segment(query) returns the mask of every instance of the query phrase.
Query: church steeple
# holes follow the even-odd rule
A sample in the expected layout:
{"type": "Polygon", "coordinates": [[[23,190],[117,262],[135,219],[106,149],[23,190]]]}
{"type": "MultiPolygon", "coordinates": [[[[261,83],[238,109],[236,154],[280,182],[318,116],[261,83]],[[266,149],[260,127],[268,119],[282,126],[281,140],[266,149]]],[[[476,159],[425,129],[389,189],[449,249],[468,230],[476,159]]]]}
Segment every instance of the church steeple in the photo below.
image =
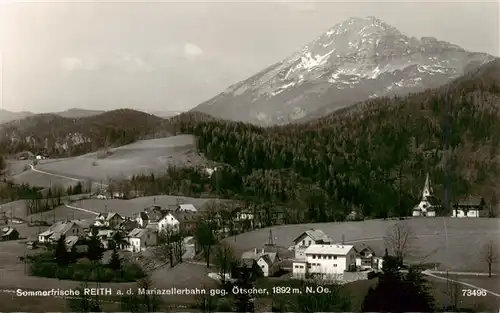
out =
{"type": "Polygon", "coordinates": [[[429,174],[427,174],[425,183],[422,195],[422,200],[425,200],[432,195],[432,189],[430,185],[430,183],[429,174]]]}

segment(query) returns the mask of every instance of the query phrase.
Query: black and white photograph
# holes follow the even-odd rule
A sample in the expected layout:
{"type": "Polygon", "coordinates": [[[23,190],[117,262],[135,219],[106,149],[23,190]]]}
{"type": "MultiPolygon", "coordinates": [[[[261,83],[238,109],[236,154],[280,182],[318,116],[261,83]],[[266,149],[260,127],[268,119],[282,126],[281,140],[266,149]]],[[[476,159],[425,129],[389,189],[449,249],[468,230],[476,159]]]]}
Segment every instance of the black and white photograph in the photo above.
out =
{"type": "Polygon", "coordinates": [[[238,1],[144,1],[0,0],[0,312],[500,312],[500,1],[449,0],[328,1],[258,0],[238,1]]]}

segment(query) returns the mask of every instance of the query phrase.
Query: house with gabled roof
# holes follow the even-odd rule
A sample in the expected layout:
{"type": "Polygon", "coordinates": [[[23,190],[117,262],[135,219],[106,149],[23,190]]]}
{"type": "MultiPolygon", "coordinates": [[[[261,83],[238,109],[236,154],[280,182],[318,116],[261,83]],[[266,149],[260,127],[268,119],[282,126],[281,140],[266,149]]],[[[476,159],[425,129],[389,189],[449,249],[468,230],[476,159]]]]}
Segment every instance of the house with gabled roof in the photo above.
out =
{"type": "Polygon", "coordinates": [[[50,243],[55,242],[63,235],[67,237],[72,236],[77,236],[85,239],[86,235],[85,231],[80,225],[80,224],[74,221],[59,221],[52,225],[47,230],[43,232],[38,235],[38,241],[42,243],[50,243]]]}
{"type": "Polygon", "coordinates": [[[113,212],[110,212],[106,213],[100,213],[95,219],[95,223],[93,224],[97,227],[104,227],[115,228],[119,226],[124,219],[120,214],[113,212]]]}
{"type": "Polygon", "coordinates": [[[278,273],[280,269],[280,258],[276,252],[266,252],[265,249],[260,249],[256,248],[251,251],[244,252],[241,257],[242,260],[255,260],[261,271],[264,277],[271,277],[278,273]]]}
{"type": "Polygon", "coordinates": [[[147,213],[145,212],[140,212],[136,214],[135,215],[135,219],[139,226],[140,227],[145,227],[148,225],[149,221],[149,217],[147,213]]]}
{"type": "Polygon", "coordinates": [[[127,234],[127,240],[130,244],[125,249],[132,252],[137,252],[144,251],[147,247],[156,246],[158,242],[158,236],[157,232],[151,230],[146,228],[136,228],[127,234]]]}
{"type": "Polygon", "coordinates": [[[353,246],[354,251],[356,255],[356,266],[362,270],[367,269],[380,270],[382,266],[383,257],[383,253],[364,243],[358,243],[353,246]]]}
{"type": "Polygon", "coordinates": [[[293,240],[294,244],[295,255],[295,259],[305,259],[305,251],[310,245],[315,244],[330,244],[334,240],[327,235],[321,230],[315,229],[311,229],[304,232],[299,236],[293,240]]]}
{"type": "Polygon", "coordinates": [[[317,276],[324,279],[332,279],[337,280],[343,277],[344,272],[354,270],[356,266],[356,254],[352,245],[332,244],[311,244],[305,251],[305,259],[299,260],[293,260],[293,275],[296,277],[306,277],[310,275],[317,276]]]}
{"type": "Polygon", "coordinates": [[[192,204],[181,204],[177,206],[175,210],[176,213],[184,212],[188,213],[189,212],[195,213],[198,212],[198,211],[194,205],[192,204]]]}
{"type": "Polygon", "coordinates": [[[86,253],[88,250],[88,246],[84,239],[78,236],[69,236],[65,238],[65,242],[66,248],[68,252],[74,251],[77,253],[86,253]]]}
{"type": "Polygon", "coordinates": [[[125,217],[125,219],[118,225],[118,229],[124,231],[129,232],[136,228],[140,227],[139,223],[135,220],[130,219],[129,217],[125,217]]]}
{"type": "Polygon", "coordinates": [[[17,240],[19,239],[19,233],[15,228],[11,227],[8,226],[1,229],[0,234],[0,241],[17,240]]]}
{"type": "Polygon", "coordinates": [[[484,209],[486,205],[485,199],[480,196],[476,196],[468,195],[468,196],[460,200],[455,204],[453,208],[452,217],[462,218],[465,217],[469,217],[478,218],[484,209]]]}

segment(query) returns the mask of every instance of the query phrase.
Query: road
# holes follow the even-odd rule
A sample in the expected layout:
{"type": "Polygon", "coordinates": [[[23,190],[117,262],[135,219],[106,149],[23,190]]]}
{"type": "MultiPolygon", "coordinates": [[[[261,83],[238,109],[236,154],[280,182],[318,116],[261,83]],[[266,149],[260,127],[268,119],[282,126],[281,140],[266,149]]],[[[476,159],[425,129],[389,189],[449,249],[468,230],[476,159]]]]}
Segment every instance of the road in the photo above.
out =
{"type": "MultiPolygon", "coordinates": [[[[29,164],[31,170],[38,173],[50,176],[57,177],[70,180],[77,182],[81,182],[84,183],[85,181],[86,180],[78,179],[76,178],[63,175],[56,174],[44,171],[39,170],[35,168],[33,164],[29,164]]],[[[92,182],[92,183],[102,187],[108,187],[108,185],[106,184],[96,182],[92,182]]]]}
{"type": "Polygon", "coordinates": [[[86,209],[77,207],[71,205],[65,204],[66,207],[72,209],[85,212],[88,213],[96,215],[97,215],[101,214],[98,212],[86,209]]]}
{"type": "MultiPolygon", "coordinates": [[[[500,294],[494,292],[478,286],[464,282],[452,279],[439,276],[435,275],[428,271],[424,271],[423,274],[427,276],[432,277],[436,279],[453,282],[472,288],[480,290],[484,290],[489,294],[500,298],[500,294]]],[[[460,275],[459,273],[463,273],[461,272],[456,272],[455,274],[452,272],[448,272],[449,274],[460,275]]]]}

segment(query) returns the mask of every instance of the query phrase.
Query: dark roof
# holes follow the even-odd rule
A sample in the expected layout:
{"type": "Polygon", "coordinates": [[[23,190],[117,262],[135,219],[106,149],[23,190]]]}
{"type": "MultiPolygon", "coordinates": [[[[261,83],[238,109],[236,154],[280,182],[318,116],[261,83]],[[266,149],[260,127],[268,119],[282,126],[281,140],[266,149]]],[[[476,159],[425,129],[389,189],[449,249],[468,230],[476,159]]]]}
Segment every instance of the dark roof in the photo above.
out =
{"type": "Polygon", "coordinates": [[[311,229],[304,232],[292,242],[296,243],[301,240],[303,236],[308,236],[314,240],[315,242],[326,243],[330,243],[334,240],[327,235],[321,230],[315,229],[311,229]]]}
{"type": "Polygon", "coordinates": [[[197,219],[200,215],[195,212],[174,212],[169,214],[173,215],[172,216],[180,222],[186,222],[197,221],[197,219]]]}
{"type": "Polygon", "coordinates": [[[464,198],[460,200],[459,200],[456,206],[473,207],[480,207],[484,205],[485,203],[485,201],[483,197],[477,196],[468,196],[464,198]]]}

